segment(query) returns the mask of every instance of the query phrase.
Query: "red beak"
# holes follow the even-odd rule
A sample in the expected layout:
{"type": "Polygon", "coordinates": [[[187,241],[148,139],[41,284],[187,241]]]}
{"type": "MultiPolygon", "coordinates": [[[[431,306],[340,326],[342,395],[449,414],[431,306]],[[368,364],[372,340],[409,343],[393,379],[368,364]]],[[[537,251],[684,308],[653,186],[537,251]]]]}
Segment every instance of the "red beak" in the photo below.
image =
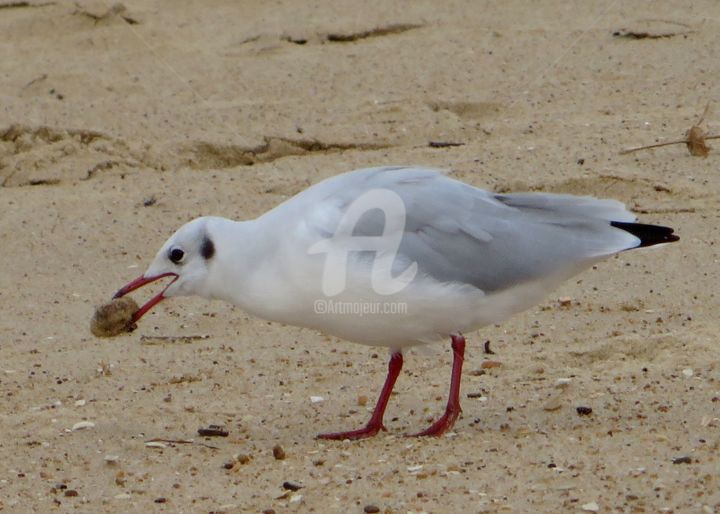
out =
{"type": "Polygon", "coordinates": [[[135,323],[147,312],[158,303],[165,298],[164,293],[170,285],[176,281],[180,276],[175,273],[169,272],[157,276],[151,277],[140,276],[117,291],[113,297],[113,299],[119,298],[145,285],[166,277],[171,276],[175,278],[158,294],[152,298],[139,309],[132,317],[131,323],[135,323]]]}

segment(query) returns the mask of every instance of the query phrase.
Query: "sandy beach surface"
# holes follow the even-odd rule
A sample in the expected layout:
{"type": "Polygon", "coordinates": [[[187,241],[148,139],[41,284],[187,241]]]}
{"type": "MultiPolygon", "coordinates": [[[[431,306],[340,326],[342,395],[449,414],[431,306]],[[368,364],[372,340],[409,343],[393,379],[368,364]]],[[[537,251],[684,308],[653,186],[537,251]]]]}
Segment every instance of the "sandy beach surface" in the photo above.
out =
{"type": "MultiPolygon", "coordinates": [[[[684,143],[620,156],[622,148],[681,139],[709,105],[702,129],[720,135],[720,4],[713,0],[612,2],[334,1],[91,1],[0,0],[0,512],[336,513],[625,512],[720,513],[720,352],[717,290],[720,283],[720,150],[712,149],[706,158],[691,155],[684,143]],[[455,178],[495,191],[540,190],[610,197],[625,201],[644,222],[674,226],[682,241],[655,251],[629,252],[601,263],[555,290],[542,304],[502,324],[468,335],[461,417],[450,435],[437,439],[404,438],[443,411],[450,373],[449,344],[428,352],[410,352],[387,411],[387,432],[362,442],[316,441],[317,432],[360,427],[367,419],[386,372],[387,350],[357,345],[309,330],[265,322],[224,303],[192,298],[167,300],[145,317],[133,334],[98,340],[88,332],[92,311],[119,287],[142,273],[163,241],[184,221],[210,214],[245,219],[255,217],[321,179],[355,168],[384,164],[419,164],[444,168],[455,178]],[[200,437],[197,428],[224,425],[228,437],[200,437]]],[[[153,291],[141,290],[134,297],[145,301],[153,291]]]]}

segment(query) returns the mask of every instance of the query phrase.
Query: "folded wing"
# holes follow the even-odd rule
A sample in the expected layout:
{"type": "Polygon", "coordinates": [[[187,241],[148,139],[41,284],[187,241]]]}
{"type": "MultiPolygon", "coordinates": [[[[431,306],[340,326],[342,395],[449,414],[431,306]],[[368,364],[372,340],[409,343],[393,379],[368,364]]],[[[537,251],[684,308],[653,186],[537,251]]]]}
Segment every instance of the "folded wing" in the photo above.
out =
{"type": "Polygon", "coordinates": [[[403,202],[405,218],[401,224],[389,223],[382,207],[370,209],[356,222],[353,236],[381,236],[388,225],[400,226],[401,234],[384,234],[390,237],[401,235],[400,246],[393,270],[399,273],[414,261],[418,264],[418,272],[440,281],[471,285],[487,293],[499,291],[522,283],[552,276],[568,276],[604,257],[642,245],[642,235],[628,228],[636,218],[618,201],[566,195],[538,193],[494,194],[452,179],[433,169],[395,167],[360,170],[324,181],[308,191],[306,202],[312,206],[305,219],[309,230],[329,238],[336,232],[339,220],[355,200],[368,191],[376,189],[393,191],[403,202]]]}

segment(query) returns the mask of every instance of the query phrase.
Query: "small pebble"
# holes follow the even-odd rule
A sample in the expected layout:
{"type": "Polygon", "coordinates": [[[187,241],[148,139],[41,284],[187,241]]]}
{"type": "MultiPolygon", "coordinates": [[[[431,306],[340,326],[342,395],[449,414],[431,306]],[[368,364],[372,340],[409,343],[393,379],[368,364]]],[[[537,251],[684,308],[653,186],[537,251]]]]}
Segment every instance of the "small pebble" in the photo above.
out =
{"type": "Polygon", "coordinates": [[[358,396],[357,403],[359,406],[366,406],[368,402],[368,397],[363,395],[359,395],[361,396],[358,396]]]}
{"type": "Polygon", "coordinates": [[[283,489],[291,491],[297,491],[303,488],[303,486],[288,481],[284,481],[282,485],[283,489]]]}
{"type": "Polygon", "coordinates": [[[547,401],[543,406],[544,411],[554,411],[559,410],[562,406],[562,402],[560,396],[555,396],[547,401]]]}
{"type": "Polygon", "coordinates": [[[264,511],[263,509],[263,514],[276,514],[276,511],[273,509],[265,509],[264,511]]]}
{"type": "Polygon", "coordinates": [[[594,501],[582,505],[582,507],[581,507],[583,511],[592,512],[598,512],[599,510],[599,505],[595,502],[594,501]]]}
{"type": "Polygon", "coordinates": [[[481,368],[484,369],[488,369],[500,367],[502,366],[502,362],[490,360],[486,360],[481,363],[481,368]]]}
{"type": "Polygon", "coordinates": [[[167,499],[164,497],[159,497],[154,500],[154,503],[157,503],[162,504],[167,502],[167,499]]]}
{"type": "Polygon", "coordinates": [[[310,397],[311,403],[320,403],[324,401],[324,398],[321,396],[312,396],[310,397]]]}
{"type": "Polygon", "coordinates": [[[579,406],[575,408],[579,416],[587,416],[591,414],[592,413],[592,409],[591,407],[583,406],[579,406]]]}
{"type": "Polygon", "coordinates": [[[374,505],[366,505],[363,510],[365,512],[363,513],[372,514],[380,512],[380,508],[374,505]]]}
{"type": "Polygon", "coordinates": [[[677,457],[672,460],[673,464],[691,464],[692,462],[692,458],[688,456],[680,456],[682,457],[677,457]]]}
{"type": "Polygon", "coordinates": [[[690,368],[687,368],[682,370],[682,374],[686,377],[689,378],[693,376],[694,374],[694,370],[690,368]]]}
{"type": "Polygon", "coordinates": [[[104,460],[106,463],[110,464],[114,464],[118,462],[119,460],[119,456],[117,455],[107,454],[109,455],[105,455],[104,460]]]}
{"type": "Polygon", "coordinates": [[[64,491],[64,496],[69,497],[76,497],[78,496],[78,492],[76,490],[72,489],[68,489],[64,491]]]}
{"type": "Polygon", "coordinates": [[[234,454],[234,459],[239,463],[244,465],[245,464],[249,463],[252,457],[246,454],[236,454],[235,456],[234,454]]]}
{"type": "Polygon", "coordinates": [[[80,421],[82,422],[75,423],[72,428],[72,431],[82,430],[85,429],[92,428],[96,425],[92,422],[88,421],[80,421]]]}
{"type": "Polygon", "coordinates": [[[223,426],[219,425],[210,425],[206,428],[199,428],[197,432],[200,436],[207,437],[226,437],[230,434],[223,426]]]}
{"type": "Polygon", "coordinates": [[[283,448],[279,445],[275,445],[273,448],[273,455],[276,460],[283,460],[286,458],[286,454],[283,448]]]}

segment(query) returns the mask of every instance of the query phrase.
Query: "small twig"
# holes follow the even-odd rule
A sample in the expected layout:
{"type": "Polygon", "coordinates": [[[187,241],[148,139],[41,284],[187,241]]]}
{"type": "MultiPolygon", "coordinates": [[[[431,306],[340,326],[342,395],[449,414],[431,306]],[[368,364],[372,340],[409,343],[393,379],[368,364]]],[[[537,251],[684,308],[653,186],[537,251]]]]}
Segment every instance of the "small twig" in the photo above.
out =
{"type": "MultiPolygon", "coordinates": [[[[688,144],[690,141],[687,139],[681,139],[683,140],[678,140],[650,145],[631,148],[623,150],[618,154],[623,155],[642,150],[671,145],[676,144],[688,144]]],[[[709,140],[720,139],[720,135],[713,135],[709,136],[705,136],[704,139],[709,140]]]]}
{"type": "Polygon", "coordinates": [[[695,124],[694,126],[698,126],[698,127],[703,123],[704,119],[708,112],[710,105],[709,101],[705,106],[704,110],[699,119],[695,124]]]}
{"type": "Polygon", "coordinates": [[[429,143],[428,141],[428,146],[432,148],[442,148],[453,147],[464,146],[465,144],[466,143],[456,142],[434,141],[430,141],[429,143]]]}
{"type": "Polygon", "coordinates": [[[8,2],[0,3],[0,9],[11,8],[22,8],[27,7],[31,8],[36,7],[42,7],[51,5],[55,5],[56,2],[53,1],[41,3],[31,3],[28,1],[23,0],[19,1],[12,1],[8,2]]]}
{"type": "Polygon", "coordinates": [[[620,155],[623,155],[631,153],[642,150],[671,145],[678,144],[687,144],[688,140],[686,138],[681,140],[677,140],[673,141],[654,144],[650,145],[635,147],[623,150],[620,153],[620,155]]]}
{"type": "Polygon", "coordinates": [[[210,335],[198,335],[176,336],[147,336],[143,335],[140,339],[142,344],[147,345],[152,345],[166,343],[174,343],[178,342],[187,343],[198,340],[205,340],[210,338],[210,335]]]}
{"type": "Polygon", "coordinates": [[[621,29],[613,32],[613,37],[638,40],[643,39],[664,39],[682,35],[687,37],[687,35],[695,33],[696,31],[677,32],[657,33],[645,31],[637,31],[625,29],[621,29]]]}
{"type": "Polygon", "coordinates": [[[37,77],[30,81],[21,88],[21,90],[24,90],[36,83],[45,80],[49,76],[45,73],[37,77]]]}
{"type": "Polygon", "coordinates": [[[146,443],[151,442],[158,442],[172,444],[193,444],[203,446],[208,448],[213,449],[219,450],[221,448],[214,446],[201,442],[195,441],[191,439],[174,439],[156,438],[145,441],[146,443]]]}

